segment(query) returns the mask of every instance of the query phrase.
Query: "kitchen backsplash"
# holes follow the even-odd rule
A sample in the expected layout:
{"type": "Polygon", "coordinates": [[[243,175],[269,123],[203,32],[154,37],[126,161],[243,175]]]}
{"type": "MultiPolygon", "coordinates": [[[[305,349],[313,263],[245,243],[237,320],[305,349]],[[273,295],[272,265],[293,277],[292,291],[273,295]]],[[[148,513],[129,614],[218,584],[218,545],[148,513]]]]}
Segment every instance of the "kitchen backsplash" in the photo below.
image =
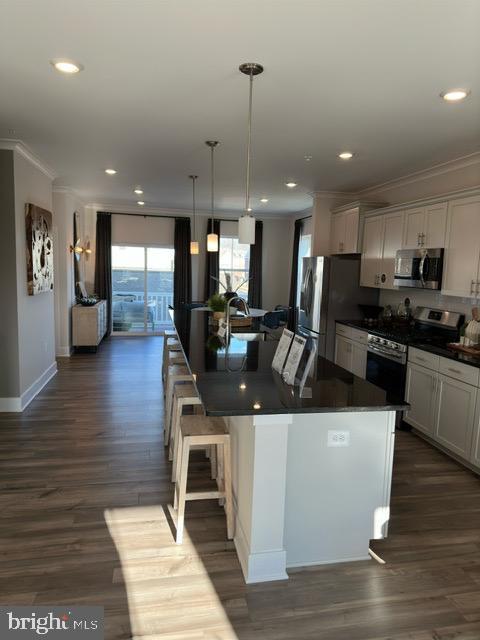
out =
{"type": "Polygon", "coordinates": [[[409,298],[413,309],[418,306],[422,306],[459,312],[464,313],[467,319],[471,319],[471,310],[473,306],[480,305],[480,300],[465,298],[446,296],[441,295],[441,293],[432,291],[426,291],[412,288],[413,289],[389,290],[383,290],[380,292],[379,303],[382,306],[391,305],[395,313],[399,303],[407,297],[409,298]]]}

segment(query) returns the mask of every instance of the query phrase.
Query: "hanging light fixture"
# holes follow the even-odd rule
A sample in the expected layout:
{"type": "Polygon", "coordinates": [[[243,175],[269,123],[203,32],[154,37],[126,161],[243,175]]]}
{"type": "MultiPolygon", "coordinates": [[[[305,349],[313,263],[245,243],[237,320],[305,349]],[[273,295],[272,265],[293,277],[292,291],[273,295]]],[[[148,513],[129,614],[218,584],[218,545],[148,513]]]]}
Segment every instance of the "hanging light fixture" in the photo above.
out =
{"type": "Polygon", "coordinates": [[[206,145],[210,147],[211,153],[211,221],[210,232],[207,236],[207,252],[218,252],[219,248],[218,247],[219,242],[218,235],[214,231],[213,225],[214,221],[214,151],[216,147],[219,143],[218,141],[206,141],[206,145]]]}
{"type": "Polygon", "coordinates": [[[199,255],[199,244],[196,238],[196,208],[195,189],[196,179],[199,177],[196,175],[189,175],[189,177],[192,181],[192,201],[193,223],[193,239],[190,243],[190,255],[199,255]]]}
{"type": "Polygon", "coordinates": [[[253,84],[253,78],[263,72],[263,66],[257,63],[242,63],[239,68],[241,72],[249,76],[249,101],[248,124],[247,147],[246,180],[245,207],[244,213],[239,220],[239,243],[244,244],[255,244],[255,218],[250,215],[251,210],[250,203],[250,184],[251,162],[251,143],[252,121],[252,106],[253,84]]]}

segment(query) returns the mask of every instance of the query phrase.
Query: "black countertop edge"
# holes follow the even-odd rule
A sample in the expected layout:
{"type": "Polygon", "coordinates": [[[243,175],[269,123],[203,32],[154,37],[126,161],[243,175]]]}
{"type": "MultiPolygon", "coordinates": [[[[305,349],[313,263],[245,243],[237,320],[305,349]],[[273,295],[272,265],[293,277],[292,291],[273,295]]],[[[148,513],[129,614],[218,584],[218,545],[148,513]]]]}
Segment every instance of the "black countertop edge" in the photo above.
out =
{"type": "Polygon", "coordinates": [[[370,407],[351,407],[353,406],[340,407],[336,406],[332,407],[316,407],[308,408],[304,407],[296,409],[294,408],[275,409],[245,410],[212,410],[206,409],[206,415],[213,417],[233,417],[262,415],[315,414],[349,413],[370,412],[376,412],[405,411],[411,406],[407,403],[402,404],[376,406],[370,407]]]}
{"type": "MultiPolygon", "coordinates": [[[[444,347],[440,347],[433,345],[413,342],[409,343],[407,338],[403,343],[408,345],[410,349],[413,348],[430,353],[458,362],[474,367],[480,368],[480,356],[476,356],[444,347]]],[[[363,325],[361,321],[343,320],[336,320],[337,323],[370,333],[384,338],[385,334],[380,327],[368,327],[363,325]]],[[[402,342],[400,338],[398,342],[402,342]]]]}

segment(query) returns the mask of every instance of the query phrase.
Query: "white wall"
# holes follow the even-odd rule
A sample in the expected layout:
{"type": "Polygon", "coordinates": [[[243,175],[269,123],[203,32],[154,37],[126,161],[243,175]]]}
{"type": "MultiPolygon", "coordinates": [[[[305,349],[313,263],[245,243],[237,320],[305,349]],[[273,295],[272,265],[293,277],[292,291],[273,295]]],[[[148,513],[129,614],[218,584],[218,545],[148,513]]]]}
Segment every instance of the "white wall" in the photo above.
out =
{"type": "Polygon", "coordinates": [[[52,212],[52,180],[48,177],[36,166],[15,150],[14,158],[15,207],[16,229],[16,254],[18,309],[18,321],[20,394],[24,394],[44,376],[55,364],[55,335],[54,296],[53,292],[47,292],[34,296],[29,296],[27,290],[26,251],[25,207],[27,201],[52,212]]]}
{"type": "Polygon", "coordinates": [[[443,296],[441,293],[432,291],[425,291],[418,289],[403,289],[399,290],[383,290],[380,292],[379,305],[384,306],[388,304],[392,306],[394,312],[400,302],[409,297],[413,309],[418,306],[422,306],[459,312],[465,314],[467,318],[471,318],[471,310],[473,306],[477,306],[479,301],[476,301],[470,298],[462,298],[450,296],[443,296]]]}

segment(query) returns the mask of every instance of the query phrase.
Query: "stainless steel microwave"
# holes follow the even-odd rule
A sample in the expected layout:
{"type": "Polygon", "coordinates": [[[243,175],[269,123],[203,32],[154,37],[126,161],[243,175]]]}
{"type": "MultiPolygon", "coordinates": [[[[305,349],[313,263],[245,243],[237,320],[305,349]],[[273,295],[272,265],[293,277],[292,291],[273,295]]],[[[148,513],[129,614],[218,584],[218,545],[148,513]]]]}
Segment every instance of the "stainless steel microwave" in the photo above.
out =
{"type": "Polygon", "coordinates": [[[444,248],[438,248],[436,249],[426,249],[400,250],[396,251],[394,282],[394,286],[405,287],[421,288],[433,290],[441,290],[444,248]]]}

